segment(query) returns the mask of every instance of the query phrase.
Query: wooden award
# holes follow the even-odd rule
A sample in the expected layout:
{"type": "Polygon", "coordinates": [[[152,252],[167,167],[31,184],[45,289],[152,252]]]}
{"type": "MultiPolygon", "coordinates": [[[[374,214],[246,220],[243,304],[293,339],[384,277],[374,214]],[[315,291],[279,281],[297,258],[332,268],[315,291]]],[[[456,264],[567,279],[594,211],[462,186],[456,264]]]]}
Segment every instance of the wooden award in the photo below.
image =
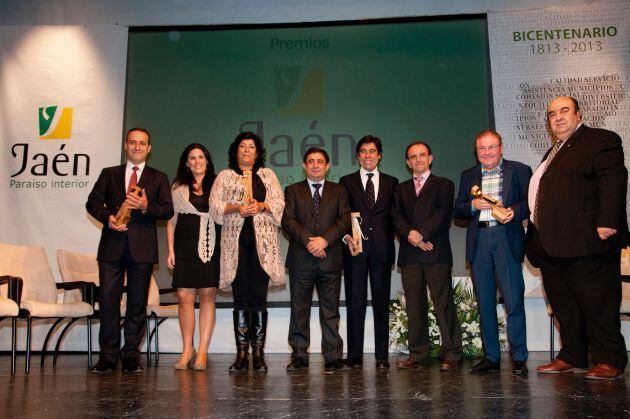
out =
{"type": "MultiPolygon", "coordinates": [[[[121,206],[116,215],[116,224],[121,225],[126,225],[130,221],[131,215],[132,210],[125,200],[121,206]]],[[[133,186],[130,193],[136,194],[139,197],[141,194],[141,188],[137,186],[133,186]]]]}
{"type": "Polygon", "coordinates": [[[482,193],[478,185],[474,185],[471,189],[471,194],[475,197],[483,200],[491,204],[492,208],[492,212],[491,215],[501,223],[505,223],[506,219],[509,218],[509,211],[503,206],[499,200],[493,198],[482,193]]]}
{"type": "Polygon", "coordinates": [[[362,231],[360,225],[362,221],[361,217],[360,212],[351,212],[352,238],[355,244],[355,248],[358,253],[362,253],[362,242],[363,236],[362,231]]]}
{"type": "Polygon", "coordinates": [[[253,198],[252,181],[252,170],[243,170],[243,174],[241,178],[242,192],[242,196],[240,200],[241,205],[246,205],[250,203],[253,198]]]}

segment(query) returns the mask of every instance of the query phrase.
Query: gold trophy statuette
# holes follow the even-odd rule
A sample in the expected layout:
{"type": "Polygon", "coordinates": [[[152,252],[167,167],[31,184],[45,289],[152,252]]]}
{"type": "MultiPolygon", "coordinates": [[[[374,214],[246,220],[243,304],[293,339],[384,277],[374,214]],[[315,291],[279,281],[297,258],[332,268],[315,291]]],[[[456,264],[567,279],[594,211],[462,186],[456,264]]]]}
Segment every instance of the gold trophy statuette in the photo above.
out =
{"type": "Polygon", "coordinates": [[[362,223],[362,219],[360,213],[361,212],[352,212],[351,215],[352,237],[353,240],[356,245],[355,248],[358,253],[362,253],[362,239],[367,240],[363,235],[360,225],[362,223]]]}
{"type": "Polygon", "coordinates": [[[500,201],[484,194],[482,192],[479,186],[475,185],[471,189],[471,194],[475,197],[483,200],[491,204],[492,208],[492,212],[491,215],[500,222],[504,224],[509,215],[509,211],[502,205],[500,201]]]}
{"type": "MultiPolygon", "coordinates": [[[[120,225],[124,224],[126,225],[130,221],[131,215],[131,209],[125,200],[121,206],[116,215],[116,224],[120,225]]],[[[130,193],[134,193],[139,197],[141,193],[141,188],[137,186],[133,186],[130,193]]]]}
{"type": "Polygon", "coordinates": [[[253,198],[252,183],[252,170],[243,170],[243,174],[241,178],[242,191],[242,195],[239,200],[241,205],[246,205],[250,203],[253,198]]]}

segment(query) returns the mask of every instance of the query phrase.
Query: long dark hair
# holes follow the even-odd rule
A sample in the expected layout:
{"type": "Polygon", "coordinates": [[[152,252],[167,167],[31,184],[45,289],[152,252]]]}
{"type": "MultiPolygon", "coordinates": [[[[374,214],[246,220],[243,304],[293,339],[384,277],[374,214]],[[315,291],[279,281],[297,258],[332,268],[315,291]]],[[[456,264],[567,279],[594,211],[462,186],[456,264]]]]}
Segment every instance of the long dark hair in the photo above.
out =
{"type": "Polygon", "coordinates": [[[211,155],[206,147],[201,144],[196,143],[192,143],[185,148],[180,157],[176,175],[172,186],[186,185],[192,187],[195,181],[195,179],[192,173],[186,164],[189,153],[194,149],[198,149],[202,151],[207,161],[207,169],[204,177],[202,183],[204,193],[209,192],[216,177],[215,171],[211,155]]]}
{"type": "Polygon", "coordinates": [[[257,157],[254,163],[252,171],[255,173],[259,168],[264,167],[264,162],[266,151],[263,146],[262,141],[258,135],[249,131],[247,132],[243,132],[237,135],[234,141],[230,144],[228,152],[229,161],[228,167],[236,172],[240,174],[241,170],[238,164],[237,153],[238,148],[241,142],[248,139],[253,140],[256,148],[257,157]]]}

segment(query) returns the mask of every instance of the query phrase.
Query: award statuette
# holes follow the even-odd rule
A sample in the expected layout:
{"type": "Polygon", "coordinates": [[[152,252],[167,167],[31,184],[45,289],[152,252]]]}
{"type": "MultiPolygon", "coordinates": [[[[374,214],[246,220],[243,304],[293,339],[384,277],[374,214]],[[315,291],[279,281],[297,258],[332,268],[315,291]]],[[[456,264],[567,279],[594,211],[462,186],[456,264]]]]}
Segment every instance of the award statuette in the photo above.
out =
{"type": "MultiPolygon", "coordinates": [[[[116,224],[121,225],[125,224],[126,225],[129,221],[131,217],[131,210],[125,200],[121,206],[116,215],[116,224]]],[[[138,197],[141,196],[141,188],[137,186],[133,186],[130,193],[136,194],[138,197]]]]}
{"type": "Polygon", "coordinates": [[[368,240],[363,235],[360,225],[362,223],[362,219],[359,212],[352,212],[351,215],[352,237],[353,240],[356,245],[355,249],[358,253],[362,253],[362,240],[368,240]]]}
{"type": "Polygon", "coordinates": [[[482,193],[478,185],[474,185],[471,189],[471,194],[475,197],[481,199],[491,204],[492,208],[492,212],[491,215],[500,222],[504,223],[509,216],[509,211],[503,206],[499,200],[493,198],[482,193]]]}
{"type": "Polygon", "coordinates": [[[243,170],[243,174],[240,180],[242,188],[242,193],[238,200],[241,205],[246,205],[250,203],[253,198],[252,183],[252,170],[243,170]]]}

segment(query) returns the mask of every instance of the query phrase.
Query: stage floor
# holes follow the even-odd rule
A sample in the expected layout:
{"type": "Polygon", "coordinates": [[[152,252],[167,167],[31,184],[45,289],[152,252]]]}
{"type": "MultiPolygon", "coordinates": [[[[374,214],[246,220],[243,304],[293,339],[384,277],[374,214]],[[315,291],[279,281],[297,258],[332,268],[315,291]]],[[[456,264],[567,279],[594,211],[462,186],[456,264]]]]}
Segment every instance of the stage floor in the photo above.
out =
{"type": "Polygon", "coordinates": [[[532,417],[630,417],[630,371],[625,373],[624,379],[612,381],[587,381],[582,374],[538,375],[533,371],[537,365],[548,361],[548,353],[531,353],[529,362],[530,374],[525,377],[512,375],[510,361],[504,360],[500,373],[472,375],[466,371],[474,362],[466,361],[458,372],[441,373],[437,361],[420,370],[397,370],[394,365],[397,356],[390,356],[391,370],[375,370],[372,354],[366,355],[363,368],[325,373],[321,354],[312,354],[308,371],[288,373],[284,370],[290,356],[283,354],[270,354],[265,357],[270,368],[268,373],[228,374],[227,369],[235,356],[231,354],[210,355],[208,371],[175,371],[171,368],[178,355],[162,355],[158,366],[147,367],[141,374],[122,374],[120,370],[104,375],[93,375],[86,373],[86,355],[61,355],[56,369],[52,369],[50,356],[44,369],[39,368],[39,355],[33,356],[30,376],[24,376],[24,356],[19,356],[17,376],[10,377],[10,356],[0,356],[0,416],[8,418],[103,417],[285,417],[532,417]]]}

